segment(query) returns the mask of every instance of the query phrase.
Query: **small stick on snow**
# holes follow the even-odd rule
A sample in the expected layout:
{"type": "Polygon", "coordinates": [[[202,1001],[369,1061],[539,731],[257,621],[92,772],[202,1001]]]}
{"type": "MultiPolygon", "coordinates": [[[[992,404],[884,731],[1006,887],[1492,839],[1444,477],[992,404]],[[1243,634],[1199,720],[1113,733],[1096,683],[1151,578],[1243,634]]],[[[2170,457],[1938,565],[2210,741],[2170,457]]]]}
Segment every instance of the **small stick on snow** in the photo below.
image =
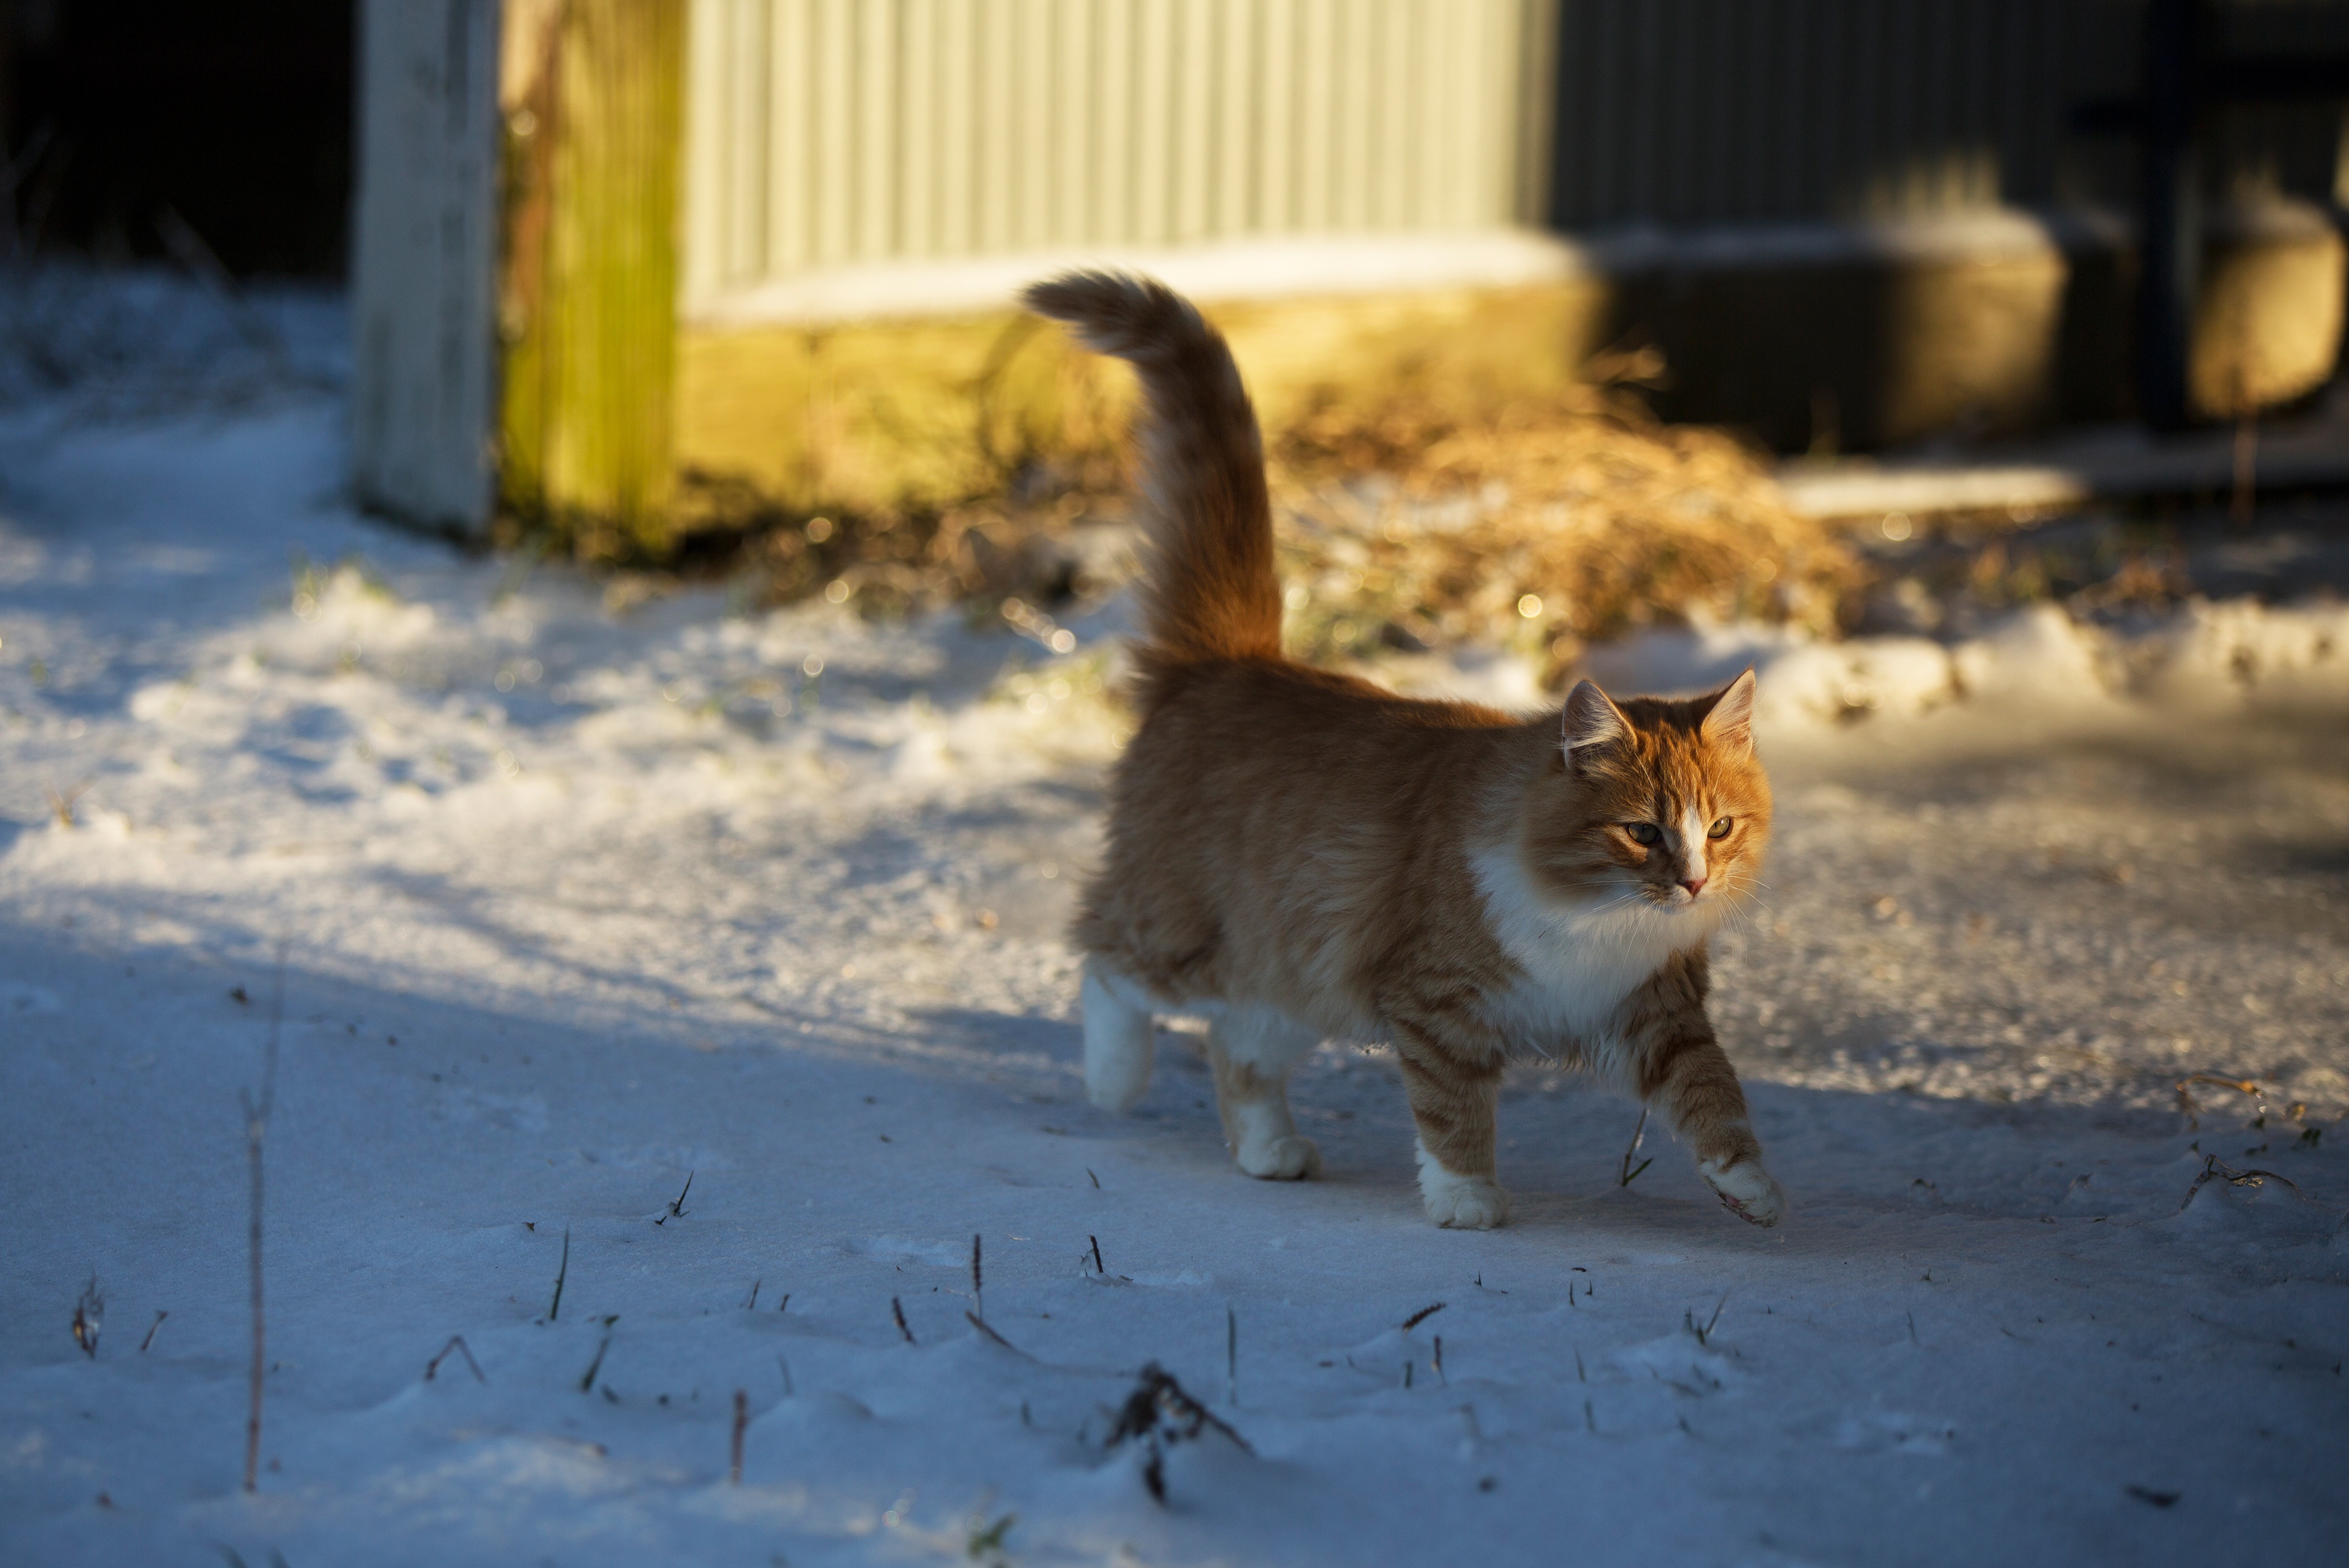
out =
{"type": "Polygon", "coordinates": [[[1908,1311],[1905,1314],[1907,1318],[1909,1335],[1913,1345],[1920,1345],[1917,1333],[1912,1311],[1908,1311]]]}
{"type": "Polygon", "coordinates": [[[1227,1402],[1236,1409],[1237,1406],[1237,1322],[1235,1310],[1227,1303],[1226,1313],[1227,1325],[1226,1344],[1227,1362],[1227,1402]]]}
{"type": "Polygon", "coordinates": [[[1652,1157],[1640,1162],[1635,1168],[1630,1162],[1643,1142],[1645,1125],[1650,1112],[1643,1105],[1630,1145],[1622,1158],[1619,1169],[1619,1188],[1627,1189],[1652,1162],[1652,1157]]]}
{"type": "Polygon", "coordinates": [[[656,1226],[664,1225],[668,1218],[683,1218],[688,1212],[682,1206],[697,1172],[689,1170],[686,1181],[678,1197],[667,1205],[666,1211],[655,1220],[656,1226]]]}
{"type": "Polygon", "coordinates": [[[1097,1273],[1104,1274],[1106,1273],[1098,1242],[1097,1237],[1089,1234],[1092,1260],[1097,1273]]]}
{"type": "Polygon", "coordinates": [[[974,1233],[971,1254],[972,1296],[976,1316],[983,1317],[982,1242],[979,1233],[974,1233]]]}
{"type": "Polygon", "coordinates": [[[790,1293],[784,1293],[780,1300],[776,1310],[780,1315],[786,1311],[790,1298],[790,1293]]]}
{"type": "Polygon", "coordinates": [[[264,1053],[262,1090],[257,1099],[241,1092],[241,1104],[245,1115],[250,1191],[249,1236],[252,1355],[249,1377],[249,1407],[243,1489],[247,1493],[256,1492],[265,1366],[265,1322],[264,1307],[263,1231],[264,1199],[264,1144],[274,1101],[285,989],[285,950],[282,941],[278,951],[271,1015],[264,1053]]]}
{"type": "Polygon", "coordinates": [[[2181,1213],[2204,1185],[2215,1179],[2224,1180],[2231,1186],[2258,1188],[2270,1179],[2282,1182],[2304,1199],[2306,1196],[2294,1181],[2275,1172],[2256,1168],[2236,1170],[2213,1155],[2205,1155],[2205,1166],[2190,1185],[2180,1207],[2181,1213]]]}
{"type": "Polygon", "coordinates": [[[1086,1172],[1094,1189],[1100,1189],[1101,1186],[1097,1176],[1090,1168],[1086,1168],[1086,1172]]]}
{"type": "Polygon", "coordinates": [[[1401,1326],[1402,1331],[1407,1334],[1423,1321],[1445,1309],[1446,1303],[1439,1302],[1417,1311],[1405,1319],[1401,1326]]]}
{"type": "MultiPolygon", "coordinates": [[[[2189,1130],[2199,1131],[2199,1116],[2200,1107],[2189,1092],[2190,1086],[2198,1084],[2230,1089],[2263,1101],[2258,1082],[2251,1079],[2230,1079],[2220,1075],[2204,1073],[2192,1075],[2178,1081],[2176,1086],[2178,1107],[2189,1120],[2189,1130]]],[[[2263,1103],[2261,1113],[2264,1116],[2263,1103]]]]}
{"type": "Polygon", "coordinates": [[[427,1365],[424,1374],[424,1381],[434,1381],[439,1367],[452,1350],[460,1354],[478,1382],[486,1385],[486,1377],[460,1335],[454,1335],[427,1365]]]}
{"type": "Polygon", "coordinates": [[[141,1355],[146,1353],[151,1345],[161,1324],[169,1314],[167,1310],[159,1310],[140,1347],[141,1355]]]}
{"type": "Polygon", "coordinates": [[[777,1358],[786,1397],[795,1397],[793,1382],[786,1358],[779,1352],[777,1358]]]}
{"type": "Polygon", "coordinates": [[[611,1342],[612,1334],[607,1331],[599,1345],[598,1349],[580,1382],[580,1391],[584,1394],[591,1390],[611,1342]]]}
{"type": "Polygon", "coordinates": [[[1448,1377],[1444,1373],[1443,1353],[1443,1337],[1439,1334],[1433,1336],[1433,1366],[1441,1381],[1448,1387],[1448,1377]]]}
{"type": "Polygon", "coordinates": [[[899,1298],[893,1296],[891,1302],[893,1318],[905,1343],[912,1345],[916,1343],[905,1316],[899,1298]]]}
{"type": "Polygon", "coordinates": [[[566,1226],[564,1235],[557,1279],[554,1282],[552,1301],[546,1321],[552,1324],[558,1319],[560,1303],[567,1274],[567,1265],[570,1242],[570,1232],[566,1226]]]}
{"type": "Polygon", "coordinates": [[[1005,1349],[1013,1351],[1018,1355],[1017,1347],[1012,1345],[975,1313],[967,1311],[965,1316],[981,1334],[1005,1349]]]}
{"type": "Polygon", "coordinates": [[[755,1310],[759,1293],[763,1282],[762,1277],[754,1278],[754,1282],[745,1305],[745,1310],[755,1310]]]}
{"type": "Polygon", "coordinates": [[[97,1352],[104,1308],[104,1299],[94,1272],[77,1303],[71,1324],[73,1338],[88,1357],[94,1360],[97,1352]]]}
{"type": "Polygon", "coordinates": [[[61,826],[69,830],[76,828],[78,825],[74,807],[78,799],[92,787],[92,782],[84,782],[61,794],[52,787],[47,792],[47,798],[54,816],[61,826]]]}
{"type": "Polygon", "coordinates": [[[747,1391],[739,1389],[734,1392],[730,1483],[740,1487],[742,1478],[744,1441],[748,1419],[747,1391]]]}

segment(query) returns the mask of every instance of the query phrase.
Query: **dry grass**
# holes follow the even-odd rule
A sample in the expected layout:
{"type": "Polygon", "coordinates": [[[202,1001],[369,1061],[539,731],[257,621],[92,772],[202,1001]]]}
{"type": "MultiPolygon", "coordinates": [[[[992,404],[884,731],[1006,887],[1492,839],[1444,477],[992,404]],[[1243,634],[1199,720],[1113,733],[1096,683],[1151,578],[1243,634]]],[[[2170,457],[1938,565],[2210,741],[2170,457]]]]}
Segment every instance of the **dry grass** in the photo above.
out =
{"type": "Polygon", "coordinates": [[[1538,655],[1553,680],[1578,661],[1585,644],[1660,620],[1743,616],[1831,630],[1862,575],[1850,552],[1821,524],[1795,514],[1782,499],[1761,455],[1721,431],[1657,423],[1629,388],[1598,381],[1463,418],[1458,405],[1398,394],[1370,407],[1325,404],[1275,439],[1273,475],[1290,524],[1281,538],[1284,574],[1291,587],[1291,638],[1300,652],[1320,658],[1498,639],[1538,655]]]}
{"type": "MultiPolygon", "coordinates": [[[[1785,505],[1761,454],[1723,431],[1658,423],[1625,380],[1659,369],[1636,358],[1596,368],[1605,379],[1484,410],[1454,393],[1392,386],[1369,398],[1326,391],[1268,435],[1292,646],[1300,656],[1324,660],[1473,642],[1503,643],[1537,658],[1553,680],[1573,667],[1586,644],[1654,622],[1741,616],[1832,630],[1863,579],[1857,562],[1831,532],[1785,505]]],[[[754,492],[705,482],[697,493],[702,527],[685,536],[681,569],[730,572],[746,606],[825,597],[874,616],[961,601],[989,616],[1007,601],[1047,606],[1108,591],[1129,568],[1125,476],[1099,452],[1012,464],[999,493],[933,512],[796,516],[762,504],[754,492]]]]}

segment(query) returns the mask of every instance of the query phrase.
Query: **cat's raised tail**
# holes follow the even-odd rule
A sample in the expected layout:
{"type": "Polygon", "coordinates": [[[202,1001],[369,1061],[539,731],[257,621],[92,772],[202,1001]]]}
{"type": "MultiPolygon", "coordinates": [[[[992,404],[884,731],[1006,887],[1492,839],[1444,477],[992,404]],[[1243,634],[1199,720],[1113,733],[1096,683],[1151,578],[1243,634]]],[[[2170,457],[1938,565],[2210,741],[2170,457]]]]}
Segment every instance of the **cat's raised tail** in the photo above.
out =
{"type": "Polygon", "coordinates": [[[1153,685],[1182,666],[1214,661],[1280,659],[1281,594],[1276,575],[1261,440],[1255,416],[1226,341],[1187,300],[1155,280],[1118,273],[1077,271],[1030,286],[1022,297],[1029,309],[1072,327],[1089,348],[1135,365],[1147,404],[1138,436],[1142,466],[1138,487],[1149,549],[1142,587],[1142,638],[1133,651],[1153,685]]]}

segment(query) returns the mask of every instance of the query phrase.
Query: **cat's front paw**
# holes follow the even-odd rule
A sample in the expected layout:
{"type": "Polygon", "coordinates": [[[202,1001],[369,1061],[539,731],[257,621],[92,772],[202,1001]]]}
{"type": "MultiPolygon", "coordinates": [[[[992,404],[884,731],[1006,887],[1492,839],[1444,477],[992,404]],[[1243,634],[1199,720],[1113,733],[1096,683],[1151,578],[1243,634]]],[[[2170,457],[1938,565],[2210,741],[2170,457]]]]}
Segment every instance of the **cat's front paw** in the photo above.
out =
{"type": "Polygon", "coordinates": [[[1257,1146],[1240,1147],[1235,1158],[1244,1173],[1259,1179],[1291,1180],[1319,1177],[1322,1163],[1314,1141],[1294,1133],[1271,1138],[1257,1146]]]}
{"type": "Polygon", "coordinates": [[[1455,1176],[1430,1161],[1423,1162],[1421,1179],[1425,1210],[1432,1222],[1448,1228],[1480,1230],[1495,1228],[1506,1223],[1511,1204],[1507,1193],[1489,1178],[1455,1176]]]}
{"type": "Polygon", "coordinates": [[[1784,1190],[1757,1160],[1750,1159],[1721,1170],[1701,1162],[1700,1172],[1719,1197],[1724,1207],[1751,1223],[1766,1228],[1775,1225],[1784,1216],[1787,1206],[1784,1190]]]}

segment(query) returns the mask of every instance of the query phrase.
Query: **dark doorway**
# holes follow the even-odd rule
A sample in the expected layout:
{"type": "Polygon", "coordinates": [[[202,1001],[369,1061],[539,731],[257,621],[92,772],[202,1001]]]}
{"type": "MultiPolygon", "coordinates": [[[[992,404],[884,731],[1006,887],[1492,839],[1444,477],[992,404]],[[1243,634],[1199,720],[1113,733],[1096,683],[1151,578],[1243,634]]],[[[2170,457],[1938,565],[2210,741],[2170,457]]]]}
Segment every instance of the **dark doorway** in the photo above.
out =
{"type": "Polygon", "coordinates": [[[233,274],[338,276],[345,267],[350,182],[355,5],[344,0],[0,0],[0,123],[16,247],[78,252],[106,261],[168,256],[174,252],[172,214],[192,234],[233,274]]]}

